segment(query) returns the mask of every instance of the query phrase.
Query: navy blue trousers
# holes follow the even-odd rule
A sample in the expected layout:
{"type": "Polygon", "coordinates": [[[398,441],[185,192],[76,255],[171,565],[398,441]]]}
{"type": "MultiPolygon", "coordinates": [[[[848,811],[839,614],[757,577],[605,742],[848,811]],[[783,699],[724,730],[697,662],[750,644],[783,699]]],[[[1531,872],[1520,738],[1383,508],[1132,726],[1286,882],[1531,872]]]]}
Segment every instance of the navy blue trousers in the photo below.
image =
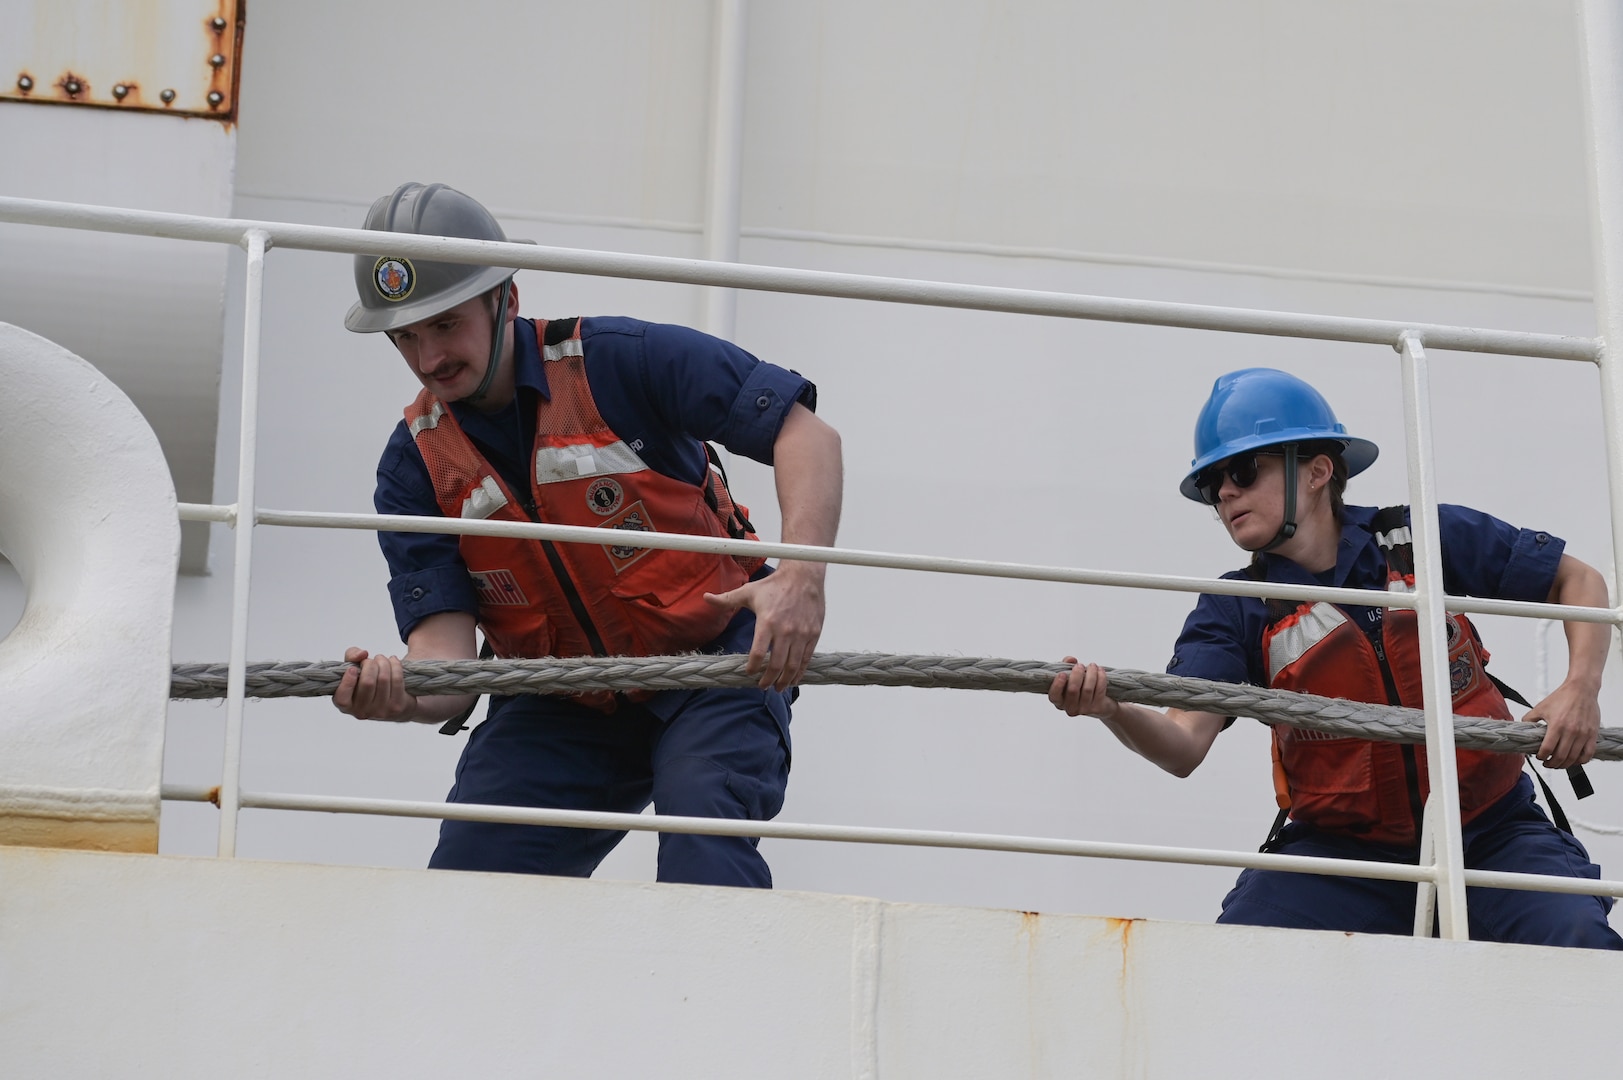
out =
{"type": "MultiPolygon", "coordinates": [[[[1413,933],[1417,886],[1413,883],[1247,869],[1223,902],[1219,923],[1409,935],[1413,933]]],[[[1515,789],[1463,828],[1465,868],[1599,879],[1600,871],[1577,838],[1557,829],[1533,801],[1532,781],[1524,772],[1515,789]]],[[[1472,887],[1466,893],[1470,937],[1474,940],[1623,950],[1623,939],[1606,922],[1613,898],[1472,887]]],[[[1272,850],[1282,854],[1414,864],[1418,858],[1417,849],[1374,844],[1291,821],[1282,831],[1280,841],[1272,850]]]]}
{"type": "MultiPolygon", "coordinates": [[[[645,705],[624,703],[610,716],[560,698],[517,698],[493,702],[490,718],[471,731],[448,802],[638,813],[652,803],[660,814],[769,821],[782,807],[790,764],[788,694],[754,689],[709,689],[694,692],[664,721],[645,705]]],[[[622,831],[445,821],[429,867],[587,877],[626,834],[622,831]]],[[[755,839],[660,833],[657,874],[660,881],[771,888],[771,874],[755,839]]]]}

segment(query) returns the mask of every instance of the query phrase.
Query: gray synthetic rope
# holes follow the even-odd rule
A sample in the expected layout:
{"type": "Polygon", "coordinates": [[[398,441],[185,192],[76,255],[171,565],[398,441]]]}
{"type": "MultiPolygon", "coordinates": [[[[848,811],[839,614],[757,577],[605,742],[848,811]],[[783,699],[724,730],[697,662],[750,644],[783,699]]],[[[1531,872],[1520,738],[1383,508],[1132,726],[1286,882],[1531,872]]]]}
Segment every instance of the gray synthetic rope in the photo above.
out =
{"type": "MultiPolygon", "coordinates": [[[[570,694],[599,690],[655,690],[753,686],[760,678],[744,671],[746,656],[689,654],[676,656],[463,661],[413,661],[404,663],[406,691],[416,695],[549,693],[570,694]]],[[[1424,742],[1424,714],[1418,710],[1126,669],[1109,669],[1111,697],[1118,701],[1255,718],[1339,735],[1395,742],[1424,742]]],[[[828,652],[814,656],[800,684],[934,687],[1046,694],[1055,675],[1069,669],[1062,663],[987,658],[828,652]]],[[[248,664],[245,694],[254,698],[331,696],[349,665],[341,661],[248,664]]],[[[1454,718],[1456,745],[1467,748],[1520,753],[1534,753],[1543,737],[1543,726],[1458,716],[1454,718]]],[[[206,699],[226,697],[227,665],[175,664],[170,697],[177,699],[206,699]]],[[[1623,760],[1623,729],[1601,729],[1597,760],[1623,760]]]]}

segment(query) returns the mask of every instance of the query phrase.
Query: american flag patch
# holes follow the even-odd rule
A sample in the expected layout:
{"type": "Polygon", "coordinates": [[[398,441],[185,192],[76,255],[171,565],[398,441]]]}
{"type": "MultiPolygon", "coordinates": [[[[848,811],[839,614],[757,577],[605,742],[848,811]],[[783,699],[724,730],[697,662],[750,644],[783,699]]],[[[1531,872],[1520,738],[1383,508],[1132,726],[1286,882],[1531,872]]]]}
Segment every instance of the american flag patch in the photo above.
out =
{"type": "Polygon", "coordinates": [[[496,606],[521,606],[529,603],[513,574],[505,568],[483,572],[470,572],[480,604],[496,606]]]}

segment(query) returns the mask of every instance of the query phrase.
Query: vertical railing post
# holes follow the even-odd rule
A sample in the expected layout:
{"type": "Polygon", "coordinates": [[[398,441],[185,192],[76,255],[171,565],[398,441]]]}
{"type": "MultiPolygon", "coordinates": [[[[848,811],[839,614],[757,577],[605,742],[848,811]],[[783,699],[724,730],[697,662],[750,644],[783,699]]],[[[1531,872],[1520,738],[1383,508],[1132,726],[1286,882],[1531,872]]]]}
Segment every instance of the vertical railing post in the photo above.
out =
{"type": "MultiPolygon", "coordinates": [[[[742,152],[747,52],[746,0],[716,0],[714,7],[716,24],[709,145],[705,231],[705,258],[714,261],[738,262],[742,191],[742,152]]],[[[712,335],[732,340],[736,332],[737,289],[705,287],[702,328],[712,335]]]]}
{"type": "Polygon", "coordinates": [[[1463,850],[1446,634],[1437,502],[1435,491],[1427,358],[1418,336],[1405,332],[1399,346],[1402,362],[1412,539],[1415,565],[1416,614],[1418,623],[1430,791],[1427,814],[1435,859],[1438,918],[1441,937],[1463,941],[1468,935],[1464,879],[1463,850]]]}
{"type": "Polygon", "coordinates": [[[238,475],[234,516],[234,559],[226,727],[221,784],[219,790],[220,822],[218,855],[235,856],[240,799],[240,773],[245,696],[245,676],[253,535],[256,516],[255,480],[264,258],[270,242],[264,230],[252,229],[243,238],[247,254],[238,475]]]}
{"type": "MultiPolygon", "coordinates": [[[[1417,937],[1432,937],[1436,915],[1438,890],[1435,881],[1422,881],[1417,884],[1416,910],[1413,935],[1417,937]]],[[[1434,791],[1427,799],[1420,828],[1418,865],[1424,866],[1433,864],[1435,860],[1435,831],[1439,816],[1436,809],[1436,795],[1434,791]]]]}
{"type": "MultiPolygon", "coordinates": [[[[1623,12],[1615,0],[1579,0],[1580,56],[1585,77],[1584,104],[1589,136],[1586,141],[1591,218],[1593,295],[1597,330],[1600,338],[1598,361],[1603,423],[1608,470],[1614,569],[1612,582],[1623,583],[1623,444],[1618,411],[1623,399],[1623,373],[1618,362],[1623,346],[1623,305],[1614,301],[1612,284],[1623,286],[1623,12]]],[[[1613,607],[1620,602],[1614,583],[1613,607]]]]}

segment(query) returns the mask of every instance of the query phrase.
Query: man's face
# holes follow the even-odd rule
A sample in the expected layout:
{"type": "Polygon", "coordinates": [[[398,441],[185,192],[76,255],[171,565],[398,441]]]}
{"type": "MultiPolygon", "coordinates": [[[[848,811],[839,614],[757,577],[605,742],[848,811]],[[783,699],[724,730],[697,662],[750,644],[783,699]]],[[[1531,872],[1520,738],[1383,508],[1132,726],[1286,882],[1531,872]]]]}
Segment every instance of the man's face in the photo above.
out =
{"type": "Polygon", "coordinates": [[[390,338],[424,387],[443,402],[458,401],[477,389],[488,364],[493,316],[487,295],[480,295],[448,310],[389,333],[390,338]]]}

